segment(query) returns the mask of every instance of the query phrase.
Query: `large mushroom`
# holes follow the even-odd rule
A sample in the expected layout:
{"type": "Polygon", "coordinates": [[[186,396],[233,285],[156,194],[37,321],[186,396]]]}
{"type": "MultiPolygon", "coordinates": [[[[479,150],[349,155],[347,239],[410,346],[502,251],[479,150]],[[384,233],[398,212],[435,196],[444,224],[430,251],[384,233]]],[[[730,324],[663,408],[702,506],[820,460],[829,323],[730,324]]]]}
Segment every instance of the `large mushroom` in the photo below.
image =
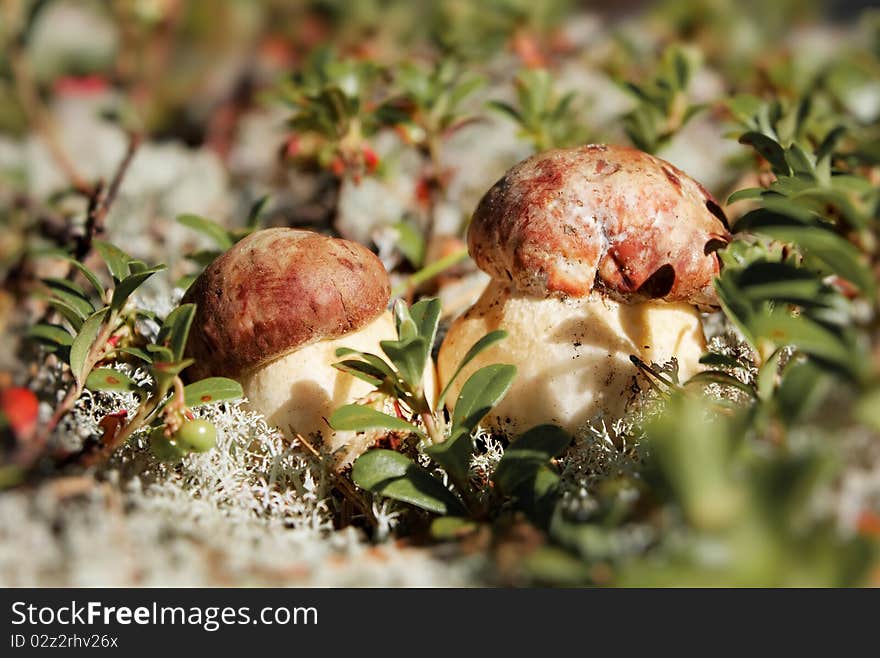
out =
{"type": "Polygon", "coordinates": [[[628,357],[634,354],[646,362],[664,363],[676,358],[681,379],[696,373],[705,344],[699,311],[718,306],[713,284],[721,263],[715,251],[730,240],[726,217],[710,194],[698,183],[667,162],[629,147],[591,145],[542,153],[517,164],[487,192],[479,204],[468,230],[470,256],[493,278],[476,304],[453,323],[441,347],[437,367],[443,385],[470,346],[489,330],[506,329],[509,336],[474,359],[452,387],[448,400],[455,400],[461,384],[473,370],[494,362],[516,363],[519,375],[505,398],[486,419],[492,427],[514,434],[538,423],[557,423],[573,433],[595,417],[619,417],[640,389],[637,370],[628,357]]]}
{"type": "Polygon", "coordinates": [[[193,377],[224,376],[239,380],[251,406],[288,435],[319,436],[330,450],[339,452],[341,464],[350,461],[366,448],[372,437],[331,431],[326,420],[338,406],[356,401],[373,389],[366,383],[332,367],[339,346],[378,353],[379,341],[396,339],[395,325],[387,307],[390,295],[389,278],[380,260],[368,249],[356,243],[301,230],[277,228],[258,231],[245,238],[208,266],[186,294],[183,302],[196,302],[197,308],[187,347],[187,355],[196,360],[188,373],[193,377]]]}

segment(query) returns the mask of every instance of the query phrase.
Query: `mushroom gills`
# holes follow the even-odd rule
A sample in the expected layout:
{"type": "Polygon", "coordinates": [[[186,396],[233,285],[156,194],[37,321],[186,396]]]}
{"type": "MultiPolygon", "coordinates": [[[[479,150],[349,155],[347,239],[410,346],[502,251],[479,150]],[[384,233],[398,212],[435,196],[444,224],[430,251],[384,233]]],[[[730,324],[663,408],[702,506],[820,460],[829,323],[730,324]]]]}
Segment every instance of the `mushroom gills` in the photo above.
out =
{"type": "MultiPolygon", "coordinates": [[[[240,380],[250,408],[264,415],[269,425],[277,427],[290,437],[299,434],[323,444],[331,452],[338,452],[340,466],[349,463],[366,450],[378,437],[378,433],[333,432],[326,420],[340,406],[356,402],[374,390],[370,384],[337,369],[331,365],[343,359],[336,356],[336,349],[343,347],[381,355],[380,341],[397,339],[396,329],[391,313],[386,311],[359,330],[334,339],[316,342],[301,348],[243,375],[240,380]]],[[[433,363],[429,362],[426,369],[426,391],[430,401],[436,396],[436,377],[433,363]]]]}
{"type": "Polygon", "coordinates": [[[518,373],[509,392],[484,420],[484,425],[512,436],[538,424],[554,422],[573,434],[596,417],[621,417],[644,383],[628,356],[635,355],[647,362],[665,363],[675,356],[678,362],[680,380],[684,380],[700,370],[699,359],[706,347],[699,312],[689,304],[652,301],[623,304],[595,294],[584,298],[537,297],[517,292],[509,283],[495,280],[490,283],[477,303],[451,326],[439,353],[438,370],[441,386],[445,384],[471,345],[488,332],[497,329],[507,330],[508,337],[484,351],[466,367],[450,389],[447,400],[451,407],[464,383],[476,369],[494,363],[511,363],[517,365],[518,373]]]}

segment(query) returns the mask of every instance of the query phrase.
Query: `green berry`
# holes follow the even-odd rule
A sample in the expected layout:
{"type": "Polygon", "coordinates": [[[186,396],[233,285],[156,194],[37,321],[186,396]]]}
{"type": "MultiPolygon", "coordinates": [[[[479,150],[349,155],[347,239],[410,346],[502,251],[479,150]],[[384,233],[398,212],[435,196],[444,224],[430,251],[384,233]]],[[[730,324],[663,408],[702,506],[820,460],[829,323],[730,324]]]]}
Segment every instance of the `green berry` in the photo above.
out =
{"type": "Polygon", "coordinates": [[[216,442],[216,428],[212,423],[200,419],[196,419],[182,424],[175,435],[175,440],[184,448],[197,452],[206,452],[215,446],[216,442]]]}
{"type": "Polygon", "coordinates": [[[159,460],[173,462],[179,461],[187,453],[182,447],[165,436],[164,431],[164,427],[157,427],[151,433],[149,439],[149,443],[151,451],[159,460]]]}

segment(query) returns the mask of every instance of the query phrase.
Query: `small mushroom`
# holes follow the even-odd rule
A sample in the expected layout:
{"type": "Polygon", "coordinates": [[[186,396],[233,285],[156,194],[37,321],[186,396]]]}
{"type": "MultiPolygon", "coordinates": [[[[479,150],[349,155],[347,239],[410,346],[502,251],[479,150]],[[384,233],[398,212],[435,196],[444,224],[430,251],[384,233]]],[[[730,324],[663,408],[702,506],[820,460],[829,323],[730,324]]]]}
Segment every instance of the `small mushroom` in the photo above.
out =
{"type": "Polygon", "coordinates": [[[438,370],[443,385],[470,346],[489,330],[506,329],[509,336],[474,359],[456,381],[447,400],[455,401],[460,385],[473,370],[494,362],[514,363],[519,373],[506,397],[486,418],[491,426],[514,434],[538,423],[556,423],[573,433],[597,416],[619,417],[638,391],[637,370],[628,357],[634,354],[644,361],[662,363],[676,358],[681,379],[696,373],[705,344],[699,311],[718,306],[713,284],[721,263],[715,251],[730,240],[727,222],[718,204],[701,185],[664,160],[629,147],[593,145],[541,153],[516,165],[488,191],[479,204],[468,230],[470,256],[492,279],[478,302],[452,324],[439,353],[438,370]]]}
{"type": "Polygon", "coordinates": [[[387,307],[391,291],[388,276],[380,260],[372,252],[357,243],[296,229],[272,228],[250,234],[207,267],[188,292],[183,302],[196,302],[197,308],[186,351],[196,361],[188,372],[192,377],[224,376],[239,380],[251,407],[288,435],[320,436],[331,451],[340,450],[341,463],[347,463],[365,449],[374,437],[332,432],[326,420],[337,407],[356,401],[373,390],[370,385],[332,367],[340,359],[335,353],[340,346],[377,353],[380,340],[396,339],[395,325],[387,307]]]}

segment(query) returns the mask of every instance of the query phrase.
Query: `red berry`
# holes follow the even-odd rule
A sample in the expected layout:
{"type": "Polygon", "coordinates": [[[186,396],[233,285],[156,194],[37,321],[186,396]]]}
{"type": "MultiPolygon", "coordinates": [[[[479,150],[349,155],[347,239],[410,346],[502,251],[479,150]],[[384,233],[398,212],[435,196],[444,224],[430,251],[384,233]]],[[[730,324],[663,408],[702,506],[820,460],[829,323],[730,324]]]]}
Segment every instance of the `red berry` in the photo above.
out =
{"type": "Polygon", "coordinates": [[[38,417],[38,401],[33,392],[28,389],[19,387],[12,387],[0,391],[0,410],[18,438],[26,438],[31,437],[36,429],[38,417]]]}
{"type": "Polygon", "coordinates": [[[375,152],[368,146],[363,147],[363,155],[364,163],[366,167],[367,171],[371,173],[375,171],[379,163],[379,158],[375,152]]]}

